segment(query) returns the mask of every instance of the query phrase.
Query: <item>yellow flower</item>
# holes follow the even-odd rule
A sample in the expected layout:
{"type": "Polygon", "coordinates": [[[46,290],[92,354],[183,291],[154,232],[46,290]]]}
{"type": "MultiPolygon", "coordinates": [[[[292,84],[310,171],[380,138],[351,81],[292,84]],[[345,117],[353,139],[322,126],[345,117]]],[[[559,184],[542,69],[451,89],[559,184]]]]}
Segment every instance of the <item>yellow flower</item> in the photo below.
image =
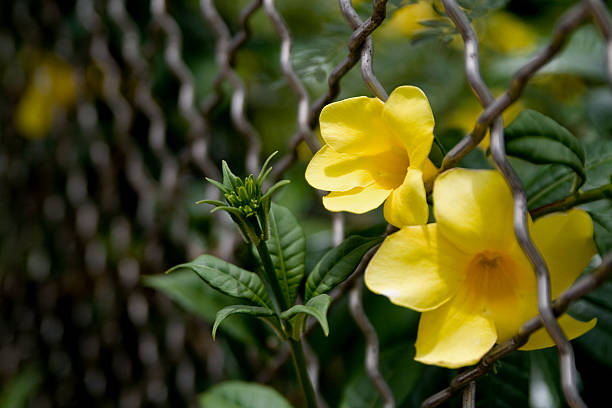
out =
{"type": "Polygon", "coordinates": [[[441,19],[436,13],[431,4],[427,2],[419,2],[411,4],[405,5],[394,12],[391,18],[381,29],[382,34],[388,36],[396,36],[401,35],[410,37],[417,33],[426,29],[424,25],[420,24],[420,21],[437,19],[441,19]]]}
{"type": "Polygon", "coordinates": [[[533,50],[537,44],[537,35],[533,28],[527,24],[521,19],[510,13],[500,11],[490,15],[483,19],[483,26],[477,28],[478,35],[483,45],[495,51],[505,54],[527,54],[533,50]],[[499,35],[499,33],[504,33],[504,35],[499,35]]]}
{"type": "MultiPolygon", "coordinates": [[[[450,127],[459,129],[465,132],[471,132],[476,124],[479,117],[483,110],[482,106],[478,102],[471,94],[469,98],[465,98],[449,117],[449,118],[446,124],[450,127]]],[[[523,102],[519,100],[506,109],[502,114],[505,125],[510,124],[525,107],[523,102]]],[[[478,146],[485,152],[490,146],[490,135],[488,129],[485,136],[479,144],[478,146]]]]}
{"type": "MultiPolygon", "coordinates": [[[[537,286],[532,268],[518,245],[513,229],[513,203],[510,191],[499,172],[489,170],[453,169],[439,176],[433,186],[434,212],[437,223],[407,227],[387,237],[366,270],[365,281],[370,290],[388,297],[393,303],[422,312],[418,330],[415,359],[421,362],[453,368],[474,364],[495,344],[510,339],[525,321],[537,315],[537,286]]],[[[592,221],[585,211],[574,209],[564,213],[554,213],[530,223],[530,234],[549,267],[552,297],[556,297],[571,284],[588,264],[595,251],[592,221]]],[[[558,321],[569,338],[575,338],[593,327],[597,320],[585,323],[564,314],[558,321]]],[[[544,329],[539,329],[521,349],[528,350],[552,346],[553,342],[544,329]]]]}
{"type": "Polygon", "coordinates": [[[60,111],[73,105],[76,99],[76,83],[74,69],[66,62],[52,54],[42,58],[37,64],[30,81],[19,101],[16,111],[15,120],[15,126],[21,134],[31,139],[35,139],[45,137],[51,128],[56,114],[60,111]]]}
{"type": "Polygon", "coordinates": [[[351,98],[327,105],[320,115],[321,135],[325,143],[311,160],[306,171],[306,179],[313,187],[331,192],[323,198],[323,204],[329,211],[343,211],[362,213],[375,209],[386,200],[384,214],[387,221],[396,226],[422,224],[427,222],[428,214],[423,178],[427,178],[435,173],[435,168],[428,158],[433,140],[434,118],[426,96],[418,87],[403,86],[394,90],[385,103],[376,98],[360,97],[351,98]]]}

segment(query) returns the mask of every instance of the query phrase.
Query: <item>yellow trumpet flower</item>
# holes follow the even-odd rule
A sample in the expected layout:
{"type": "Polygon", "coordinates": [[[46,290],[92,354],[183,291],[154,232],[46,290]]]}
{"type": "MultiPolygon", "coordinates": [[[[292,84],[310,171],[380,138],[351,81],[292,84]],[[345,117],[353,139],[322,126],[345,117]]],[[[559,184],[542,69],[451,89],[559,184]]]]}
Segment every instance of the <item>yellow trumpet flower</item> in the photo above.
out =
{"type": "Polygon", "coordinates": [[[343,211],[362,213],[375,209],[385,201],[384,214],[387,221],[397,227],[427,223],[428,209],[425,197],[424,180],[435,173],[435,168],[428,158],[433,140],[434,118],[427,98],[420,89],[412,86],[402,86],[393,91],[385,103],[376,98],[360,97],[351,98],[327,105],[320,115],[321,136],[325,143],[312,159],[306,170],[306,179],[313,187],[331,192],[323,198],[324,207],[331,211],[343,211]]]}
{"type": "MultiPolygon", "coordinates": [[[[525,321],[537,315],[537,284],[532,268],[517,242],[513,229],[513,203],[511,193],[500,173],[492,170],[453,169],[436,178],[433,194],[436,223],[420,226],[406,227],[386,238],[366,269],[365,282],[370,290],[388,297],[393,303],[422,312],[416,343],[416,361],[452,368],[474,364],[495,344],[510,339],[525,321]]],[[[568,288],[588,264],[596,251],[593,239],[593,225],[588,213],[573,208],[568,212],[551,214],[529,223],[531,237],[549,267],[552,297],[556,298],[564,289],[568,288]]],[[[574,338],[592,329],[597,319],[584,323],[565,315],[558,319],[568,338],[574,338]]],[[[548,347],[555,344],[543,328],[534,333],[522,349],[528,350],[548,347]]]]}

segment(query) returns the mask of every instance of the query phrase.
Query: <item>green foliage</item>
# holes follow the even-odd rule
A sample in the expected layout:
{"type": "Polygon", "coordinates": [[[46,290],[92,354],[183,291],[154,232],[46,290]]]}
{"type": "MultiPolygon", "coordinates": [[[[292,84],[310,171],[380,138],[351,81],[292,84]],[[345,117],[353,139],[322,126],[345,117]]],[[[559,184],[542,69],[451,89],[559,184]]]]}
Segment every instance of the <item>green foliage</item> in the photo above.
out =
{"type": "Polygon", "coordinates": [[[336,247],[329,250],[317,264],[307,278],[305,289],[305,301],[322,294],[328,292],[348,277],[356,268],[367,251],[375,245],[383,241],[381,237],[369,238],[357,236],[351,236],[336,247]]]}
{"type": "Polygon", "coordinates": [[[199,396],[200,408],[292,408],[291,404],[287,401],[277,392],[273,389],[264,385],[239,381],[227,381],[211,388],[199,396]]]}
{"type": "MultiPolygon", "coordinates": [[[[381,352],[379,365],[383,376],[389,385],[395,398],[397,406],[404,406],[411,394],[420,383],[422,379],[422,374],[427,367],[414,360],[415,350],[411,343],[403,342],[385,351],[381,352]]],[[[381,397],[374,387],[363,367],[357,371],[344,390],[339,408],[372,408],[381,406],[381,397]]]]}
{"type": "Polygon", "coordinates": [[[297,295],[297,291],[304,275],[305,251],[305,239],[304,232],[294,216],[287,208],[273,203],[271,209],[269,217],[270,231],[269,238],[266,243],[271,256],[277,278],[286,301],[288,305],[294,304],[297,295]]]}
{"type": "Polygon", "coordinates": [[[499,408],[504,408],[525,407],[529,406],[529,361],[527,353],[521,352],[517,352],[509,355],[501,360],[496,372],[491,372],[487,375],[477,382],[476,407],[499,408]]]}
{"type": "Polygon", "coordinates": [[[546,348],[548,349],[536,350],[528,352],[530,364],[530,398],[532,403],[535,398],[540,399],[538,406],[542,407],[545,403],[547,408],[562,408],[564,399],[562,392],[560,381],[559,360],[558,354],[554,348],[546,348]]]}
{"type": "Polygon", "coordinates": [[[244,314],[253,316],[258,317],[266,317],[273,316],[274,312],[269,308],[247,305],[231,305],[224,308],[217,312],[212,330],[213,341],[216,337],[216,333],[217,329],[222,322],[228,317],[233,314],[244,314]]]}
{"type": "MultiPolygon", "coordinates": [[[[205,284],[202,281],[197,275],[190,270],[185,269],[165,275],[153,275],[143,277],[143,281],[146,286],[159,290],[165,294],[187,311],[207,321],[214,322],[218,310],[235,303],[235,298],[227,296],[205,284]]],[[[251,333],[241,320],[232,319],[224,324],[224,332],[228,334],[235,339],[248,344],[254,343],[254,339],[251,333]]]]}
{"type": "Polygon", "coordinates": [[[550,118],[531,110],[523,110],[505,130],[505,136],[506,152],[508,156],[516,157],[535,164],[559,164],[567,166],[575,172],[578,178],[575,188],[581,187],[587,176],[584,168],[585,160],[584,149],[577,139],[566,129],[550,118]]]}
{"type": "Polygon", "coordinates": [[[28,401],[35,393],[39,386],[42,382],[43,378],[40,367],[33,365],[31,365],[20,371],[10,380],[3,384],[0,394],[0,408],[20,408],[28,406],[28,401]]]}
{"type": "Polygon", "coordinates": [[[193,271],[203,280],[209,285],[227,295],[237,297],[246,300],[263,307],[272,307],[270,299],[261,280],[257,274],[245,270],[211,255],[202,255],[193,261],[185,264],[178,265],[170,269],[168,273],[185,269],[193,271]]]}
{"type": "Polygon", "coordinates": [[[268,216],[270,211],[271,199],[272,194],[278,189],[289,182],[288,180],[281,180],[263,192],[263,183],[271,171],[270,162],[277,152],[273,152],[265,161],[257,178],[252,174],[242,179],[233,174],[226,162],[222,160],[222,167],[223,179],[222,183],[208,178],[206,180],[219,189],[223,195],[226,203],[216,200],[201,200],[196,204],[208,204],[216,206],[211,212],[222,210],[226,211],[239,228],[245,240],[256,245],[262,240],[268,240],[268,216]]]}
{"type": "Polygon", "coordinates": [[[326,337],[329,333],[329,327],[327,319],[327,311],[331,302],[331,296],[324,294],[322,294],[312,298],[304,305],[296,305],[281,313],[280,317],[285,320],[294,319],[292,323],[294,332],[292,333],[292,337],[296,340],[300,338],[302,333],[306,315],[309,315],[317,319],[323,330],[326,337]]]}
{"type": "MultiPolygon", "coordinates": [[[[561,199],[570,195],[574,177],[574,173],[566,167],[557,165],[532,166],[524,162],[515,160],[512,164],[519,174],[524,184],[528,199],[528,205],[531,210],[561,199]]],[[[585,153],[586,158],[584,167],[587,179],[581,189],[586,190],[600,187],[609,184],[612,173],[612,141],[597,141],[586,146],[585,153]]],[[[594,223],[594,237],[599,253],[603,255],[612,249],[612,204],[610,200],[603,199],[599,201],[581,205],[581,207],[588,211],[594,223]]]]}
{"type": "Polygon", "coordinates": [[[576,340],[577,344],[594,358],[607,366],[612,368],[612,282],[606,282],[600,287],[587,295],[570,306],[570,313],[581,320],[589,320],[595,317],[598,319],[597,325],[591,330],[576,340]]]}

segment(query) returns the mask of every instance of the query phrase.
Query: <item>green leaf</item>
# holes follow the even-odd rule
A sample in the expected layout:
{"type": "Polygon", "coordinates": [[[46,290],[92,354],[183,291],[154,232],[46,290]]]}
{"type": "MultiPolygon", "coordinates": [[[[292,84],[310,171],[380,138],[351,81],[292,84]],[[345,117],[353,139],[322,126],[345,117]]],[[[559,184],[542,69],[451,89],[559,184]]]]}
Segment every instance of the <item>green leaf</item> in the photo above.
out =
{"type": "Polygon", "coordinates": [[[383,240],[383,237],[369,238],[358,236],[351,236],[336,247],[329,250],[317,264],[309,275],[305,287],[305,301],[323,293],[326,293],[343,281],[355,270],[362,258],[369,249],[383,240]]]}
{"type": "Polygon", "coordinates": [[[530,362],[530,398],[539,400],[539,407],[545,406],[548,408],[560,408],[564,406],[564,398],[562,392],[560,379],[559,358],[556,350],[552,348],[537,350],[527,352],[530,362]]]}
{"type": "Polygon", "coordinates": [[[550,118],[531,110],[524,110],[512,121],[505,130],[506,144],[506,151],[509,156],[516,157],[535,164],[559,164],[569,167],[575,172],[579,179],[577,187],[581,186],[586,178],[584,149],[578,140],[566,129],[550,118]]]}
{"type": "Polygon", "coordinates": [[[204,281],[214,288],[227,295],[236,297],[250,301],[262,307],[272,307],[269,297],[258,275],[215,257],[211,255],[202,255],[193,261],[188,263],[178,265],[170,269],[168,273],[183,269],[187,269],[193,271],[204,281]]]}
{"type": "MultiPolygon", "coordinates": [[[[380,357],[380,368],[383,376],[389,385],[395,398],[397,406],[418,406],[422,400],[410,405],[408,400],[412,393],[417,391],[421,386],[427,386],[428,382],[422,383],[424,370],[431,368],[435,369],[439,377],[444,374],[444,370],[426,366],[419,363],[414,360],[415,351],[414,346],[406,342],[402,342],[390,349],[382,351],[380,357]]],[[[346,387],[343,392],[342,398],[338,406],[342,408],[375,408],[382,406],[380,395],[375,389],[361,364],[359,370],[346,387]]]]}
{"type": "Polygon", "coordinates": [[[2,385],[2,389],[0,393],[0,408],[20,408],[28,406],[29,399],[35,394],[43,379],[41,368],[36,365],[30,365],[25,368],[20,370],[15,376],[11,378],[2,385]]]}
{"type": "MultiPolygon", "coordinates": [[[[182,270],[165,275],[154,275],[146,276],[142,278],[144,285],[161,291],[185,310],[209,322],[214,322],[218,310],[235,303],[235,298],[227,296],[212,288],[206,284],[195,274],[189,270],[182,270]]],[[[250,331],[245,325],[243,321],[236,319],[232,319],[224,324],[224,332],[240,342],[253,344],[255,341],[250,331]]]]}
{"type": "Polygon", "coordinates": [[[594,291],[588,294],[571,305],[569,311],[572,316],[584,321],[597,317],[598,321],[596,326],[591,330],[582,336],[575,340],[578,346],[583,349],[594,358],[607,366],[612,368],[612,282],[608,281],[594,291]]]}
{"type": "Polygon", "coordinates": [[[217,313],[212,330],[212,334],[213,340],[215,340],[217,328],[218,328],[222,321],[232,314],[245,314],[258,317],[265,317],[274,315],[274,312],[268,308],[248,305],[232,305],[222,309],[217,313]]]}
{"type": "Polygon", "coordinates": [[[323,330],[326,337],[329,333],[329,327],[327,319],[327,311],[331,302],[331,297],[325,294],[321,294],[311,299],[304,305],[296,305],[281,313],[280,317],[284,320],[287,320],[299,314],[304,314],[312,316],[317,319],[323,330]]]}
{"type": "MultiPolygon", "coordinates": [[[[513,160],[512,165],[519,174],[524,184],[528,199],[528,205],[531,210],[561,199],[571,194],[571,188],[574,175],[572,171],[563,166],[556,165],[542,166],[537,167],[518,160],[513,160]]],[[[609,183],[612,172],[612,141],[600,141],[586,145],[586,154],[585,169],[587,176],[586,182],[581,189],[586,190],[593,189],[609,183]]],[[[594,224],[594,236],[599,253],[603,255],[612,249],[612,202],[608,200],[601,200],[596,202],[585,204],[580,206],[590,214],[594,224]]]]}
{"type": "Polygon", "coordinates": [[[517,352],[509,355],[501,360],[496,372],[492,372],[478,381],[477,385],[476,402],[476,407],[500,408],[529,407],[529,361],[527,353],[521,352],[517,352]]]}
{"type": "Polygon", "coordinates": [[[275,271],[276,276],[288,306],[294,304],[297,294],[298,288],[304,276],[305,250],[305,238],[303,230],[291,212],[285,207],[272,203],[269,218],[269,239],[265,242],[271,256],[275,271]]]}
{"type": "Polygon", "coordinates": [[[291,404],[281,396],[278,392],[271,388],[260,384],[237,381],[227,381],[211,388],[199,396],[200,408],[292,408],[291,404]]]}

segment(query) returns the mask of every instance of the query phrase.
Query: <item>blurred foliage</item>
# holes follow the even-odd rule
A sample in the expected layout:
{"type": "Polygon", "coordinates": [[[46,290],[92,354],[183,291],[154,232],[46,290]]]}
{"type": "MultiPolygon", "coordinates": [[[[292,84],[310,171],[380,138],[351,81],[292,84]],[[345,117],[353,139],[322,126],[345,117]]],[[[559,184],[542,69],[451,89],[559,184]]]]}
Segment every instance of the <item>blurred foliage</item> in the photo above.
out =
{"type": "MultiPolygon", "coordinates": [[[[227,396],[243,383],[216,384],[227,379],[264,382],[277,391],[255,386],[254,395],[296,404],[301,400],[290,365],[275,366],[283,348],[265,325],[236,316],[226,319],[213,344],[209,334],[217,311],[234,301],[208,288],[190,271],[158,276],[171,266],[228,245],[234,232],[227,227],[228,218],[193,203],[208,194],[200,169],[190,164],[180,172],[179,186],[168,203],[160,198],[163,164],[148,138],[149,120],[135,104],[137,76],[122,57],[123,33],[109,15],[106,2],[96,2],[111,54],[121,71],[120,91],[135,112],[128,139],[136,147],[130,152],[114,128],[113,107],[104,95],[102,70],[90,57],[91,35],[77,14],[77,1],[29,1],[3,2],[0,6],[0,341],[0,407],[98,406],[103,407],[197,406],[203,401],[214,407],[243,405],[227,396]],[[135,153],[140,157],[156,189],[147,196],[131,184],[135,153]],[[150,209],[152,224],[144,223],[150,209]],[[149,288],[163,287],[165,295],[149,288]]],[[[420,86],[429,97],[436,120],[436,137],[445,151],[472,129],[480,110],[464,78],[462,43],[438,2],[389,1],[387,21],[374,34],[374,71],[388,91],[405,84],[420,86]]],[[[562,52],[536,75],[504,118],[507,126],[522,109],[533,109],[550,118],[585,146],[585,190],[609,183],[612,170],[612,99],[605,73],[604,42],[590,23],[575,32],[562,52]]],[[[497,96],[508,86],[515,70],[548,42],[555,21],[574,1],[514,0],[463,0],[481,41],[482,74],[497,96]]],[[[236,70],[247,86],[246,110],[263,144],[262,158],[274,150],[286,154],[290,138],[297,131],[297,100],[282,75],[279,64],[280,42],[262,9],[252,17],[252,35],[236,54],[236,70]]],[[[401,407],[412,407],[445,386],[456,371],[424,366],[411,360],[419,314],[391,304],[386,298],[364,292],[365,309],[381,339],[381,367],[401,407]]],[[[334,0],[278,1],[278,8],[293,33],[293,65],[313,100],[327,90],[327,76],[345,56],[351,31],[334,0]]],[[[321,362],[321,391],[330,407],[344,406],[353,408],[381,406],[364,372],[364,342],[343,299],[329,310],[330,337],[317,327],[307,339],[321,362]]],[[[555,406],[562,406],[554,350],[514,353],[478,383],[479,406],[555,406]]],[[[167,123],[166,139],[169,152],[177,157],[188,144],[188,125],[177,104],[179,84],[164,60],[165,35],[153,23],[148,0],[125,2],[140,36],[139,42],[152,79],[152,93],[167,123]]],[[[575,342],[585,401],[594,404],[606,397],[612,358],[611,286],[607,284],[575,305],[573,315],[600,318],[597,328],[575,342]]],[[[310,271],[332,246],[331,223],[316,191],[307,186],[302,175],[310,153],[301,147],[299,160],[283,175],[292,182],[274,198],[291,211],[305,232],[306,271],[310,271]]],[[[201,14],[198,0],[167,3],[183,34],[183,58],[193,74],[198,105],[210,95],[217,72],[214,36],[201,14]]],[[[512,162],[525,184],[531,210],[569,195],[574,177],[572,170],[558,164],[533,164],[516,157],[512,162]]],[[[231,85],[223,84],[221,100],[210,116],[209,153],[219,169],[222,158],[230,162],[236,174],[245,175],[245,141],[230,123],[231,85]]],[[[609,199],[585,205],[595,221],[595,235],[600,255],[612,248],[612,209],[609,199]]],[[[347,235],[376,236],[385,230],[381,210],[358,216],[346,214],[347,235]]],[[[233,33],[239,28],[238,16],[249,0],[217,1],[216,5],[233,33]]],[[[356,67],[341,81],[341,98],[370,94],[356,67]]],[[[230,261],[250,271],[257,263],[249,247],[239,244],[230,261]]],[[[492,167],[484,145],[463,159],[466,167],[492,167]]],[[[370,1],[353,1],[362,19],[371,12],[370,1]]]]}

